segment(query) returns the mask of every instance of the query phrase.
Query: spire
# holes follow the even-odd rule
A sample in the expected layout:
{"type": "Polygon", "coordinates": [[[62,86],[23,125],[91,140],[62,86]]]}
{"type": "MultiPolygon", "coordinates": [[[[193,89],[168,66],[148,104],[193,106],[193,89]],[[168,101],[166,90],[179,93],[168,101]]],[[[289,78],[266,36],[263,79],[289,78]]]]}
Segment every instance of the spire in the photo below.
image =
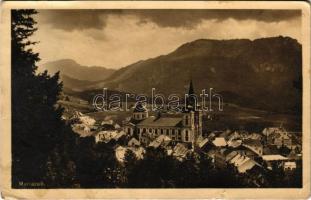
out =
{"type": "Polygon", "coordinates": [[[189,95],[194,94],[194,91],[192,79],[190,81],[189,89],[188,93],[189,95]]]}
{"type": "Polygon", "coordinates": [[[196,99],[193,85],[192,78],[190,81],[188,95],[186,102],[186,108],[192,110],[196,108],[196,99]]]}

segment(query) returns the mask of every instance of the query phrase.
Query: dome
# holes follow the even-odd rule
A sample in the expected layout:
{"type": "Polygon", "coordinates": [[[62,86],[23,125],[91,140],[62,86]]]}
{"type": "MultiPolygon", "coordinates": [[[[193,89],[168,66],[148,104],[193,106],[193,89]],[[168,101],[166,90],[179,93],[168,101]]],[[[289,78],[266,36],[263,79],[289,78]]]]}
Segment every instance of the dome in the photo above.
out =
{"type": "Polygon", "coordinates": [[[134,109],[134,112],[147,112],[147,108],[141,103],[137,103],[134,109]]]}

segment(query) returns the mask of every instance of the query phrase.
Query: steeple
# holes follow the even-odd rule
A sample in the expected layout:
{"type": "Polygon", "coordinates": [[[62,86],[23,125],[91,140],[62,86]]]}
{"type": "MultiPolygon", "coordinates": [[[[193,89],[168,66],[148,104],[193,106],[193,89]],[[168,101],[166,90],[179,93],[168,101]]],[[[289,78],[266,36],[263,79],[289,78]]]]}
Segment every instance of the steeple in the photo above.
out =
{"type": "Polygon", "coordinates": [[[197,101],[194,90],[192,79],[190,81],[188,93],[188,96],[186,100],[186,106],[189,111],[189,109],[191,110],[195,109],[197,101]]]}
{"type": "Polygon", "coordinates": [[[190,81],[188,94],[190,95],[194,94],[194,91],[192,79],[190,81]]]}

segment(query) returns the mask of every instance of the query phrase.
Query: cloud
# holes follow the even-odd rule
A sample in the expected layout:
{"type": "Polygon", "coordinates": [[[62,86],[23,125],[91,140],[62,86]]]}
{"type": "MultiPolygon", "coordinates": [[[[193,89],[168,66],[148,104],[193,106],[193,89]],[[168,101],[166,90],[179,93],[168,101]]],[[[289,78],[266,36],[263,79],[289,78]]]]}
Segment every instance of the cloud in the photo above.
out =
{"type": "Polygon", "coordinates": [[[281,35],[285,36],[289,36],[298,40],[301,40],[301,22],[300,18],[291,17],[286,20],[271,22],[249,19],[239,20],[231,17],[226,19],[201,19],[200,23],[194,28],[184,28],[184,26],[163,25],[159,26],[157,22],[147,19],[147,22],[141,22],[142,17],[123,13],[106,16],[105,25],[100,28],[69,29],[59,29],[51,28],[51,24],[46,23],[41,20],[38,21],[38,30],[34,36],[34,41],[41,41],[35,46],[35,50],[40,53],[41,63],[67,58],[73,59],[83,65],[94,65],[108,67],[117,69],[138,61],[170,53],[183,44],[189,42],[199,39],[216,39],[220,40],[227,39],[255,39],[265,37],[272,37],[281,35]]]}
{"type": "Polygon", "coordinates": [[[51,25],[52,28],[60,29],[70,31],[76,30],[93,29],[101,29],[106,26],[106,18],[105,20],[106,15],[102,15],[100,10],[39,10],[39,14],[38,17],[41,22],[42,23],[51,25]]]}
{"type": "Polygon", "coordinates": [[[54,28],[68,31],[90,29],[95,29],[100,30],[106,26],[108,18],[112,16],[125,17],[136,17],[140,25],[152,22],[153,23],[160,27],[170,27],[193,28],[198,25],[204,20],[216,20],[220,22],[229,19],[244,20],[248,20],[250,19],[270,23],[284,21],[300,17],[301,15],[300,10],[205,10],[177,10],[171,9],[163,10],[157,10],[151,9],[153,10],[39,10],[40,14],[39,15],[41,21],[52,26],[54,28]]]}
{"type": "Polygon", "coordinates": [[[215,20],[219,22],[229,19],[244,20],[248,20],[250,19],[258,21],[269,22],[277,22],[294,18],[300,16],[300,11],[292,10],[143,10],[134,12],[141,20],[143,22],[151,21],[162,27],[177,27],[192,28],[200,24],[204,20],[215,20]]]}

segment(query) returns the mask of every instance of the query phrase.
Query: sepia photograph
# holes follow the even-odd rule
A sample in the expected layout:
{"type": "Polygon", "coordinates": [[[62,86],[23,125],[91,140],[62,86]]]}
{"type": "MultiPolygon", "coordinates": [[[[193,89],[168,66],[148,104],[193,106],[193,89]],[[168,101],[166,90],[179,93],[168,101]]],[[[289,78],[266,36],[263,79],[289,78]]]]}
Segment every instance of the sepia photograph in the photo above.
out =
{"type": "Polygon", "coordinates": [[[306,35],[303,28],[303,9],[222,7],[214,8],[206,6],[191,8],[172,7],[168,8],[102,7],[57,8],[29,7],[8,9],[10,41],[6,41],[10,47],[9,66],[3,66],[9,71],[10,117],[9,151],[10,163],[10,189],[72,189],[76,190],[83,189],[207,189],[302,189],[311,178],[302,175],[310,166],[309,160],[304,161],[305,155],[310,153],[304,146],[305,139],[310,133],[309,125],[304,128],[305,112],[309,104],[304,105],[304,98],[310,98],[303,80],[309,82],[311,76],[305,76],[304,71],[311,68],[302,61],[310,57],[304,53],[306,35]]]}

